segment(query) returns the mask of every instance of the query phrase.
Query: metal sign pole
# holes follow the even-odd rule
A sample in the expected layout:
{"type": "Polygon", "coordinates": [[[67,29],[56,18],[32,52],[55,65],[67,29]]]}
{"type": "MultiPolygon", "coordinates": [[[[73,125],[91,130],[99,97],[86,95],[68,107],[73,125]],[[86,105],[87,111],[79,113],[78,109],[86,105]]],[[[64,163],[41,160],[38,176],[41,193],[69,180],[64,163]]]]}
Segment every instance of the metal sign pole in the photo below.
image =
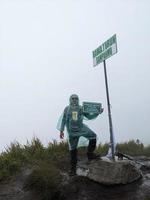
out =
{"type": "Polygon", "coordinates": [[[111,114],[110,104],[109,95],[108,86],[107,75],[106,68],[106,64],[105,60],[103,61],[104,65],[104,72],[105,78],[106,92],[107,98],[108,112],[109,122],[110,136],[111,147],[112,153],[112,160],[115,161],[114,151],[114,147],[113,134],[113,128],[111,114]]]}

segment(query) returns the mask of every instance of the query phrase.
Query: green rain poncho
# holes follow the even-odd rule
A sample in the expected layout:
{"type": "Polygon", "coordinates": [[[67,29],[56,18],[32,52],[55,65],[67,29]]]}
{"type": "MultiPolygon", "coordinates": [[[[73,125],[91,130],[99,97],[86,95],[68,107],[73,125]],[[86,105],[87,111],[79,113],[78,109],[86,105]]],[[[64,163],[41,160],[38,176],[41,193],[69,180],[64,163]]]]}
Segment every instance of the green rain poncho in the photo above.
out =
{"type": "Polygon", "coordinates": [[[79,100],[78,96],[74,94],[75,95],[71,95],[70,100],[70,105],[65,108],[63,113],[58,123],[57,128],[59,131],[63,132],[66,126],[67,131],[68,135],[69,146],[70,150],[76,149],[79,146],[87,146],[88,144],[88,140],[95,139],[96,139],[96,133],[93,132],[88,126],[83,123],[83,119],[90,119],[88,120],[94,119],[99,115],[97,114],[91,114],[93,113],[88,114],[84,114],[82,107],[82,106],[79,105],[79,100]],[[85,140],[83,138],[84,136],[85,140]],[[80,138],[80,143],[79,141],[80,138]],[[82,143],[81,141],[82,138],[82,143]]]}

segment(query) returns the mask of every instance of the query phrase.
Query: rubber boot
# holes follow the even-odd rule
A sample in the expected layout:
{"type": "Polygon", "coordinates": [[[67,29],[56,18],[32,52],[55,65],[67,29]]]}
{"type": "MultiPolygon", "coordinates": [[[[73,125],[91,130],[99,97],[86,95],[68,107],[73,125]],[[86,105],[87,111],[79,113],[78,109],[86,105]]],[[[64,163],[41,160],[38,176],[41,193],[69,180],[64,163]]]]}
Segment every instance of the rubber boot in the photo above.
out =
{"type": "Polygon", "coordinates": [[[70,153],[70,162],[71,166],[70,170],[69,175],[72,176],[76,175],[76,171],[77,159],[77,149],[73,149],[75,150],[71,150],[70,153]]]}
{"type": "Polygon", "coordinates": [[[89,141],[89,142],[87,154],[88,160],[90,161],[94,159],[100,159],[100,155],[95,154],[94,151],[96,147],[96,139],[92,139],[90,140],[89,141]]]}

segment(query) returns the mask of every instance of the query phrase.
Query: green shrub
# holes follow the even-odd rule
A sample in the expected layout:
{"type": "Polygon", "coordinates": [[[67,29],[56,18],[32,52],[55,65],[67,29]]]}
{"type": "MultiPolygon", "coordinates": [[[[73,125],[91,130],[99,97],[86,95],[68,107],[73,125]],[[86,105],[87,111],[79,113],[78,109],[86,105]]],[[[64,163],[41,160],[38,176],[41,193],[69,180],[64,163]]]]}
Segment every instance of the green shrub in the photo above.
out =
{"type": "Polygon", "coordinates": [[[53,156],[56,157],[60,155],[66,155],[68,152],[68,143],[63,141],[59,143],[55,140],[54,141],[49,143],[47,149],[48,153],[53,156]]]}
{"type": "Polygon", "coordinates": [[[12,157],[9,156],[11,155],[4,155],[6,156],[1,156],[0,159],[0,180],[3,180],[9,177],[15,173],[19,170],[21,166],[21,162],[17,160],[16,160],[12,157]]]}
{"type": "Polygon", "coordinates": [[[3,180],[9,177],[18,171],[23,164],[23,163],[25,159],[24,160],[23,150],[19,143],[17,142],[13,142],[15,143],[11,143],[9,147],[5,150],[7,151],[1,153],[0,158],[0,180],[3,180]]]}
{"type": "MultiPolygon", "coordinates": [[[[34,137],[31,141],[32,142],[27,141],[26,145],[21,145],[17,142],[11,143],[9,147],[6,148],[5,152],[2,152],[0,156],[0,180],[3,180],[9,177],[20,170],[22,166],[23,166],[27,165],[31,167],[38,163],[42,162],[44,163],[42,164],[51,162],[53,165],[57,166],[57,170],[68,171],[69,165],[70,165],[69,158],[68,142],[62,142],[58,143],[57,141],[50,142],[47,147],[44,147],[40,140],[38,138],[34,137]]],[[[131,140],[127,142],[117,144],[117,150],[121,152],[132,156],[141,155],[150,156],[150,145],[145,147],[138,139],[136,140],[131,140]]],[[[107,143],[104,144],[100,143],[97,148],[96,151],[102,155],[102,156],[107,154],[108,150],[109,147],[107,143]]],[[[80,148],[78,151],[79,156],[83,157],[87,155],[86,154],[87,148],[80,148]]]]}
{"type": "Polygon", "coordinates": [[[28,162],[31,162],[35,160],[41,160],[45,158],[46,156],[46,152],[44,147],[40,140],[38,138],[34,137],[31,142],[31,144],[28,140],[27,143],[28,144],[24,145],[24,152],[28,160],[28,162]]]}
{"type": "Polygon", "coordinates": [[[103,156],[107,154],[109,147],[108,143],[102,144],[101,142],[98,146],[96,151],[102,155],[103,156]]]}
{"type": "Polygon", "coordinates": [[[48,200],[52,199],[58,190],[61,181],[61,177],[60,172],[55,165],[51,162],[40,162],[34,167],[33,171],[29,177],[26,184],[26,187],[34,190],[38,192],[44,200],[48,200]]]}
{"type": "Polygon", "coordinates": [[[144,150],[144,155],[146,156],[150,156],[150,145],[149,145],[145,147],[144,150]]]}
{"type": "Polygon", "coordinates": [[[0,180],[3,180],[9,177],[15,173],[19,171],[22,166],[27,165],[33,166],[41,161],[46,163],[50,161],[52,161],[59,169],[66,170],[66,165],[68,170],[68,144],[65,142],[58,143],[54,141],[50,143],[49,144],[47,148],[46,149],[38,138],[34,137],[31,141],[30,143],[28,140],[26,145],[21,145],[17,142],[11,143],[10,146],[5,149],[5,152],[2,152],[0,156],[0,180]]]}
{"type": "MultiPolygon", "coordinates": [[[[131,140],[127,142],[118,144],[117,145],[116,147],[117,151],[127,154],[135,156],[146,155],[146,149],[148,148],[144,147],[143,143],[141,143],[137,138],[136,142],[135,140],[131,140]]],[[[147,156],[150,155],[150,151],[148,149],[147,152],[147,156]]]]}

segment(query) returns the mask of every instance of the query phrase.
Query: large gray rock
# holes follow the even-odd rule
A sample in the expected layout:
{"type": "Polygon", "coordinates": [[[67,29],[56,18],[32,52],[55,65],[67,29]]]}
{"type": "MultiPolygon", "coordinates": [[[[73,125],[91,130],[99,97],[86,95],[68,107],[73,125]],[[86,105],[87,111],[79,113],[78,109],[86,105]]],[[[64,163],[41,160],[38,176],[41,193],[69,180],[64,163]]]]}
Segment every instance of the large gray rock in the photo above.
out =
{"type": "Polygon", "coordinates": [[[108,185],[121,184],[125,184],[130,183],[142,177],[142,173],[135,163],[132,161],[127,160],[117,161],[114,162],[103,158],[102,160],[94,160],[89,162],[87,161],[83,161],[78,163],[77,173],[78,175],[87,177],[92,180],[98,182],[102,184],[108,185]]]}

